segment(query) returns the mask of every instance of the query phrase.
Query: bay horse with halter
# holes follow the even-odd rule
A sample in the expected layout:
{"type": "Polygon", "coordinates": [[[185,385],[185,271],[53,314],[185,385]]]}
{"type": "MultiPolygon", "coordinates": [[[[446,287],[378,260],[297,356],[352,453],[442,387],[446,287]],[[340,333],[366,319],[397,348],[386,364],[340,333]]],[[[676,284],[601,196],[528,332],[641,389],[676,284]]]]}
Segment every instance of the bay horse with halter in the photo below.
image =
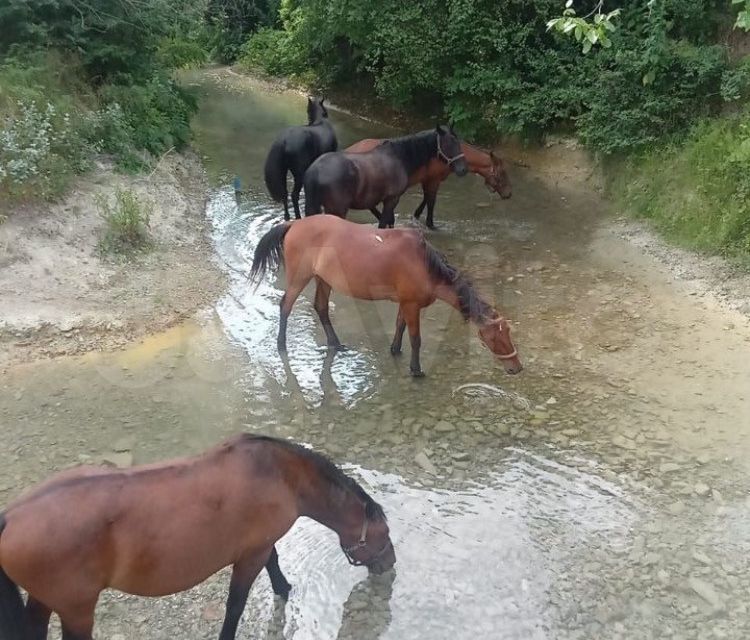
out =
{"type": "MultiPolygon", "coordinates": [[[[499,194],[502,199],[509,199],[512,195],[511,184],[503,160],[492,151],[487,152],[461,141],[461,150],[467,163],[469,171],[482,177],[488,190],[499,194]]],[[[411,175],[409,179],[409,186],[421,184],[423,192],[423,199],[414,212],[414,217],[418,220],[427,207],[426,226],[434,229],[434,211],[437,195],[440,185],[450,174],[450,168],[438,159],[433,159],[430,163],[411,175]]],[[[370,151],[383,143],[385,139],[363,139],[344,150],[348,153],[360,153],[370,151]]]]}
{"type": "Polygon", "coordinates": [[[265,184],[271,197],[278,202],[283,202],[285,221],[290,219],[288,204],[287,173],[291,171],[294,181],[292,201],[296,219],[301,217],[299,198],[306,169],[323,153],[336,151],[338,147],[335,131],[328,120],[328,111],[324,104],[325,98],[319,100],[309,97],[307,106],[308,118],[308,125],[290,127],[282,131],[271,146],[264,165],[265,184]]]}
{"type": "Polygon", "coordinates": [[[396,561],[383,509],[353,480],[322,455],[285,440],[245,434],[233,438],[202,455],[124,470],[85,467],[62,472],[9,505],[0,518],[0,639],[5,640],[45,640],[52,611],[60,617],[64,640],[91,640],[97,601],[102,590],[111,589],[142,596],[164,596],[191,588],[226,566],[233,567],[221,640],[233,640],[252,583],[265,565],[275,593],[285,598],[291,589],[279,566],[275,545],[301,515],[310,517],[336,532],[343,552],[351,564],[366,566],[377,574],[389,569],[396,561]],[[29,593],[25,607],[18,587],[29,593]]]}
{"type": "Polygon", "coordinates": [[[523,369],[511,338],[509,322],[481,297],[468,279],[449,264],[444,257],[427,242],[418,230],[410,229],[377,230],[329,215],[319,215],[275,226],[263,236],[256,247],[251,272],[251,280],[261,279],[266,271],[284,263],[287,287],[280,303],[278,349],[285,352],[287,321],[296,299],[311,279],[316,279],[315,308],[326,334],[328,346],[334,349],[343,348],[329,318],[329,301],[331,290],[362,300],[391,300],[399,305],[396,329],[391,348],[392,355],[400,354],[404,330],[408,328],[411,345],[410,371],[413,376],[423,376],[420,361],[420,311],[439,298],[457,309],[463,317],[477,325],[480,339],[503,363],[507,372],[515,375],[523,369]]]}
{"type": "Polygon", "coordinates": [[[409,186],[412,176],[423,171],[433,160],[444,165],[447,171],[463,177],[467,172],[467,164],[460,146],[460,141],[453,129],[438,125],[436,129],[389,140],[365,153],[334,152],[322,155],[309,168],[304,179],[306,205],[305,212],[307,216],[324,212],[345,218],[350,209],[368,209],[379,219],[379,228],[394,227],[395,208],[401,196],[409,186]],[[381,202],[383,206],[381,213],[376,207],[381,202]]]}

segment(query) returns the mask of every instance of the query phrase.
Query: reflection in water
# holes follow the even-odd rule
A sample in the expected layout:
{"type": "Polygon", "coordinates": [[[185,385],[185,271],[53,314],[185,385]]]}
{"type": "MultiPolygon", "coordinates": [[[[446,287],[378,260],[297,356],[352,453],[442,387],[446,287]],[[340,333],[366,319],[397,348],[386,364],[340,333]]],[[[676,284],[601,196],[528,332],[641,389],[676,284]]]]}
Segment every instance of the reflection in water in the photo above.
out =
{"type": "Polygon", "coordinates": [[[355,586],[345,604],[342,623],[337,636],[337,640],[378,640],[388,628],[391,622],[391,599],[397,569],[393,569],[383,575],[379,576],[372,575],[355,586]]]}

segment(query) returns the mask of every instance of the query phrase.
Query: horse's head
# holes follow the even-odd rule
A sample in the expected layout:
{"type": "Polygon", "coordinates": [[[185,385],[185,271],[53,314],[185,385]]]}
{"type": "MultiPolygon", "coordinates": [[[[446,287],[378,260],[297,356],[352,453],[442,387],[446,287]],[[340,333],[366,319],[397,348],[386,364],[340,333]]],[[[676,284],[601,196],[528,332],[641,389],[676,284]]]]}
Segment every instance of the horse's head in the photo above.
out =
{"type": "Polygon", "coordinates": [[[468,164],[462,151],[461,147],[461,143],[452,126],[449,128],[438,124],[436,128],[437,140],[437,154],[440,159],[444,161],[455,174],[462,177],[468,173],[468,164]]]}
{"type": "Polygon", "coordinates": [[[512,194],[512,190],[509,178],[503,160],[492,152],[489,153],[491,164],[488,169],[482,169],[482,176],[484,177],[485,183],[488,189],[499,194],[501,198],[506,199],[510,198],[512,194]]]}
{"type": "Polygon", "coordinates": [[[396,561],[395,551],[389,535],[389,528],[382,511],[377,515],[366,514],[362,523],[357,523],[351,531],[340,533],[340,540],[342,549],[350,564],[357,566],[366,566],[371,573],[382,574],[393,566],[396,561]]]}
{"type": "Polygon", "coordinates": [[[518,374],[523,368],[519,358],[517,350],[512,341],[510,334],[510,326],[508,322],[504,317],[496,316],[481,324],[478,332],[481,340],[493,354],[503,361],[506,372],[510,374],[518,374]]]}
{"type": "Polygon", "coordinates": [[[308,97],[307,109],[308,119],[308,124],[310,125],[318,123],[329,116],[324,104],[325,98],[320,98],[308,97]]]}

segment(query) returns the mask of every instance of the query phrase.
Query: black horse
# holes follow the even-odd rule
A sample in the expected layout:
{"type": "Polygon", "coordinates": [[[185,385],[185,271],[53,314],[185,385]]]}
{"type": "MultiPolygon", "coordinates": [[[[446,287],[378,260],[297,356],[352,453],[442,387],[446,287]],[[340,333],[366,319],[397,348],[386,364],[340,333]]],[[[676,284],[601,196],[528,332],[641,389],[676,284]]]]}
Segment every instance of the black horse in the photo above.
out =
{"type": "Polygon", "coordinates": [[[425,171],[429,163],[436,158],[442,161],[458,176],[466,175],[468,166],[461,149],[461,143],[453,129],[438,125],[435,130],[429,130],[398,138],[387,140],[372,150],[364,153],[337,152],[324,154],[311,164],[305,175],[306,216],[324,212],[345,218],[349,209],[368,209],[378,218],[380,228],[393,227],[395,219],[394,210],[401,196],[407,189],[414,175],[425,171]],[[383,205],[382,215],[376,208],[381,201],[383,205]]]}
{"type": "Polygon", "coordinates": [[[293,126],[282,131],[272,145],[265,162],[264,171],[266,186],[273,199],[284,204],[284,219],[289,220],[287,180],[287,172],[291,170],[294,180],[294,186],[292,194],[292,200],[296,218],[300,219],[299,197],[305,173],[308,168],[320,155],[337,150],[338,146],[335,132],[328,120],[328,113],[324,103],[325,98],[321,99],[308,98],[307,110],[309,123],[305,126],[293,126]]]}

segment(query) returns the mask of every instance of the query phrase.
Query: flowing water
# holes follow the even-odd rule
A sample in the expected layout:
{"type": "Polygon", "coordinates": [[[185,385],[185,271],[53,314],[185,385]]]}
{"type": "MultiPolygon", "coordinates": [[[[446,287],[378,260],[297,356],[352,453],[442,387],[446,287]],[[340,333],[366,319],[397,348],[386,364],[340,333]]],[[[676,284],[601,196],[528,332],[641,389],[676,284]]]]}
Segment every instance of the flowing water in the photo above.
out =
{"type": "MultiPolygon", "coordinates": [[[[0,453],[0,497],[6,499],[54,470],[84,462],[138,463],[197,452],[240,430],[292,437],[330,456],[363,483],[387,511],[398,559],[395,571],[375,579],[346,563],[334,534],[314,522],[301,520],[279,544],[281,564],[294,588],[286,606],[274,600],[265,574],[255,583],[238,637],[258,639],[404,639],[745,638],[749,636],[750,502],[750,328],[685,291],[654,264],[608,230],[597,195],[544,179],[532,170],[512,166],[514,197],[506,202],[488,194],[477,177],[450,178],[441,189],[436,216],[440,229],[427,235],[510,319],[526,371],[508,377],[456,312],[439,302],[426,311],[423,320],[423,380],[408,377],[408,356],[394,360],[388,350],[397,312],[391,303],[356,302],[334,294],[332,320],[349,351],[329,357],[308,295],[299,299],[290,321],[288,362],[275,349],[280,282],[272,277],[254,290],[245,277],[257,238],[280,219],[280,208],[267,198],[261,177],[265,153],[279,128],[302,120],[305,100],[293,94],[263,91],[226,75],[200,72],[186,79],[201,102],[194,133],[215,185],[207,205],[218,259],[231,281],[226,295],[191,321],[123,351],[21,365],[8,370],[0,385],[0,411],[5,445],[0,453]],[[237,199],[231,184],[238,175],[245,192],[237,199]]],[[[227,583],[224,573],[190,592],[154,601],[107,593],[98,609],[98,638],[214,638],[219,632],[227,583]]],[[[332,109],[331,117],[343,146],[363,137],[394,135],[399,132],[332,109]]],[[[399,224],[406,224],[420,197],[412,192],[399,204],[399,224]]],[[[371,224],[370,214],[354,213],[353,220],[371,224]]]]}

